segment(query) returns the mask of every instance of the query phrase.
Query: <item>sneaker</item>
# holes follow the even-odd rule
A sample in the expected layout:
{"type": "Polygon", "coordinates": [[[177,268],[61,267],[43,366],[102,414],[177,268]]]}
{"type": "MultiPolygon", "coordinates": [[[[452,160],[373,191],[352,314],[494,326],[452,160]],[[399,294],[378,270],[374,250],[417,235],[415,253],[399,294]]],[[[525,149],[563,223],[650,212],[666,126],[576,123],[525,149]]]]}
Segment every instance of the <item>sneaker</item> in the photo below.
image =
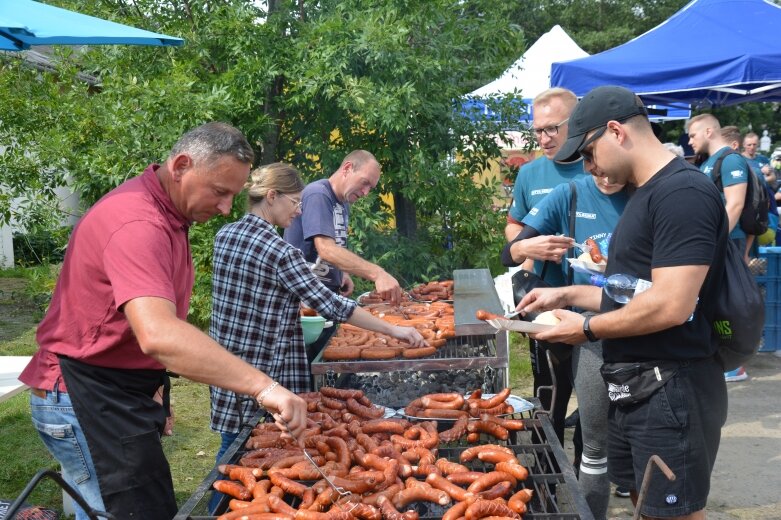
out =
{"type": "Polygon", "coordinates": [[[625,498],[629,498],[630,496],[630,490],[627,488],[619,486],[617,486],[615,490],[615,495],[618,497],[625,498]]]}
{"type": "Polygon", "coordinates": [[[726,383],[727,382],[737,382],[747,380],[748,376],[744,368],[742,366],[734,370],[724,373],[726,383]]]}
{"type": "Polygon", "coordinates": [[[575,409],[569,416],[565,418],[564,425],[565,428],[575,428],[579,419],[579,409],[575,409]]]}

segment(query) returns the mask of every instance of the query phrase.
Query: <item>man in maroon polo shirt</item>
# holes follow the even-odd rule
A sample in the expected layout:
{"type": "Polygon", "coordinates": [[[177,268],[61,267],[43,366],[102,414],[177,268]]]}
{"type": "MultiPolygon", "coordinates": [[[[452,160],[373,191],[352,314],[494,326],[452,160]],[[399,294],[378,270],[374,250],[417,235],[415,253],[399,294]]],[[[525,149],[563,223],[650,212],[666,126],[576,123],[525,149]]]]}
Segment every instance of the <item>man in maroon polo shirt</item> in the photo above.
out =
{"type": "MultiPolygon", "coordinates": [[[[228,215],[234,196],[243,189],[255,154],[240,131],[224,123],[207,123],[188,132],[180,138],[163,164],[151,164],[142,175],[127,181],[100,199],[83,217],[72,233],[61,273],[50,306],[36,333],[40,348],[20,377],[31,389],[32,420],[45,444],[62,466],[64,478],[79,490],[93,509],[109,511],[118,518],[171,519],[177,511],[170,471],[159,442],[167,413],[153,398],[164,379],[166,368],[187,378],[255,397],[260,405],[279,416],[296,435],[302,433],[306,422],[305,402],[226,350],[186,320],[194,277],[187,232],[192,222],[204,222],[217,214],[228,215]]],[[[80,509],[76,518],[88,518],[80,509]]]]}

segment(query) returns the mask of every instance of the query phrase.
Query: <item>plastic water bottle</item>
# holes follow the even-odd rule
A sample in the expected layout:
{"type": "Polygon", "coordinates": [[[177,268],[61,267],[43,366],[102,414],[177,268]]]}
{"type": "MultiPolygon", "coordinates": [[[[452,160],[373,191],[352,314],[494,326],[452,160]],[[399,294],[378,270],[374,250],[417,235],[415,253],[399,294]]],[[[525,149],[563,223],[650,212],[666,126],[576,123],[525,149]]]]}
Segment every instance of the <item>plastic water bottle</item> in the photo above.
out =
{"type": "Polygon", "coordinates": [[[636,295],[648,289],[653,283],[630,275],[617,273],[607,277],[600,275],[591,275],[591,284],[603,288],[608,297],[621,304],[626,304],[636,295]]]}
{"type": "MultiPolygon", "coordinates": [[[[641,293],[651,287],[652,283],[646,280],[640,279],[630,275],[622,274],[614,274],[608,277],[597,274],[591,276],[590,283],[595,286],[602,287],[607,296],[619,304],[626,304],[636,295],[641,293]]],[[[687,320],[688,323],[694,319],[694,311],[687,320]]],[[[699,296],[696,303],[699,304],[699,296]]]]}

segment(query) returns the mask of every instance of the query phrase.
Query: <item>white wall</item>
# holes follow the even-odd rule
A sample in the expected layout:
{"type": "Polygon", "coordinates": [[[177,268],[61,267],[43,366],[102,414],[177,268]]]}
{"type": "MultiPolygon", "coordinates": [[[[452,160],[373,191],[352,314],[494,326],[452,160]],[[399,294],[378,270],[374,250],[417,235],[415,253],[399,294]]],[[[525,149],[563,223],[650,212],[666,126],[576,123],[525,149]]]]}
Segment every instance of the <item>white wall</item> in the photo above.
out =
{"type": "Polygon", "coordinates": [[[0,225],[0,268],[12,268],[14,265],[14,258],[12,236],[12,230],[10,226],[0,225]]]}
{"type": "MultiPolygon", "coordinates": [[[[65,186],[56,188],[55,192],[59,201],[60,208],[64,210],[66,214],[61,223],[64,226],[74,226],[78,221],[80,212],[79,207],[80,200],[78,194],[73,193],[69,187],[65,186]]],[[[13,221],[8,225],[0,225],[0,268],[14,268],[15,262],[13,247],[13,233],[25,231],[19,225],[13,221]]],[[[12,208],[18,208],[18,198],[12,202],[12,208]]],[[[70,178],[67,183],[70,184],[70,178]]]]}

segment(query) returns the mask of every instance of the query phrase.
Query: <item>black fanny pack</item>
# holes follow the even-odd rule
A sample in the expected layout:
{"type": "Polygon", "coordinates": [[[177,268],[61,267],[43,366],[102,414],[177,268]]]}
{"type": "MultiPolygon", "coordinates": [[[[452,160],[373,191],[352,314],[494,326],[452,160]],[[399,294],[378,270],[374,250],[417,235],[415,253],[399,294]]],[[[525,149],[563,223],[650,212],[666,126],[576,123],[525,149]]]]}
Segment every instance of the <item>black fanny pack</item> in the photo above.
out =
{"type": "Polygon", "coordinates": [[[682,362],[670,361],[650,361],[636,363],[624,362],[606,363],[599,369],[607,388],[608,396],[611,402],[621,406],[639,403],[646,400],[676,374],[682,365],[682,362]]]}

